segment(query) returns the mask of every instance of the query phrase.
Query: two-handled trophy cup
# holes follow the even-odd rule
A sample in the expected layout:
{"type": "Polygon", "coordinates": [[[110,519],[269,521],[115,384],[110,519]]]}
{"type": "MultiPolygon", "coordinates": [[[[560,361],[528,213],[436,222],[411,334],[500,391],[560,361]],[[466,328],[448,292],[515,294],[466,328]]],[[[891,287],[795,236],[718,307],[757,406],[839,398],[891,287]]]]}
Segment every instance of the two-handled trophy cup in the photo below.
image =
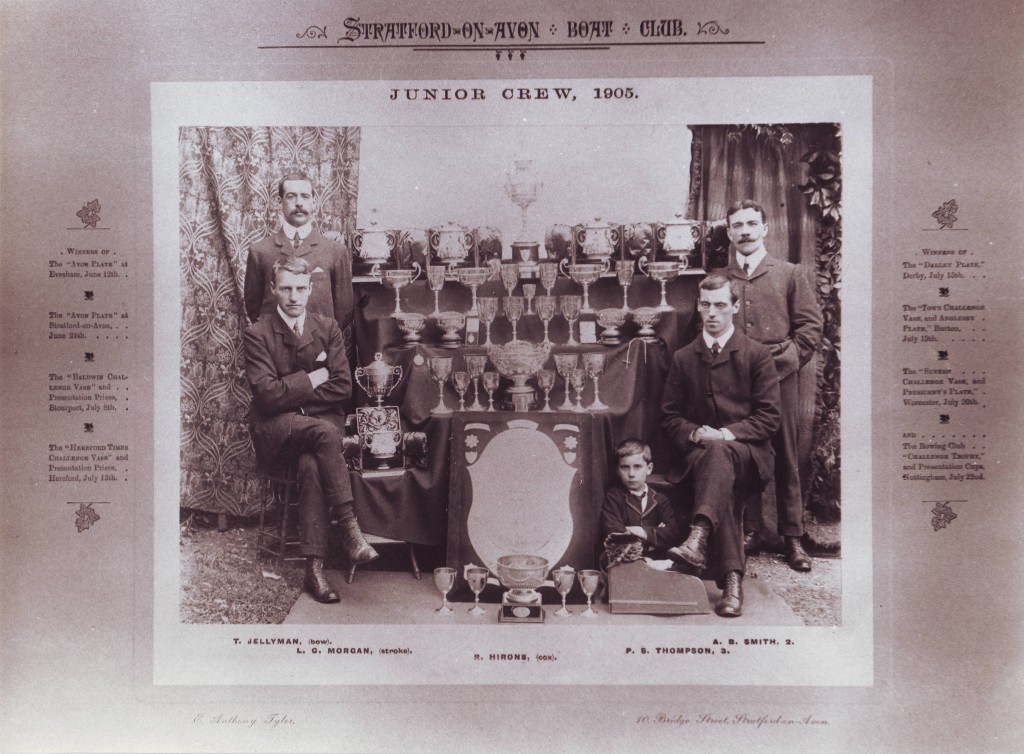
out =
{"type": "Polygon", "coordinates": [[[365,367],[357,367],[354,372],[356,382],[364,391],[370,399],[376,401],[376,406],[356,408],[357,426],[361,447],[370,453],[378,471],[390,469],[390,461],[399,453],[403,437],[398,406],[383,406],[383,401],[393,390],[401,380],[404,370],[399,366],[392,366],[383,361],[382,353],[376,352],[372,363],[365,367]]]}

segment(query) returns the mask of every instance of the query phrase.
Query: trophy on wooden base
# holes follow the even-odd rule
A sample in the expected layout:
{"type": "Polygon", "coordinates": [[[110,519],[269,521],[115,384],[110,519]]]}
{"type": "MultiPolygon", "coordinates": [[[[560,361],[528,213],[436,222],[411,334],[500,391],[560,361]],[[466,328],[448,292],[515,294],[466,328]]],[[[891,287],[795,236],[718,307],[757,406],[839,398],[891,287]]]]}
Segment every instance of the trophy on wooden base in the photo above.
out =
{"type": "Polygon", "coordinates": [[[502,556],[498,558],[496,570],[499,580],[508,590],[503,595],[499,618],[499,622],[526,623],[543,623],[545,614],[541,604],[541,595],[535,590],[542,585],[549,569],[549,560],[539,556],[520,554],[502,556]]]}

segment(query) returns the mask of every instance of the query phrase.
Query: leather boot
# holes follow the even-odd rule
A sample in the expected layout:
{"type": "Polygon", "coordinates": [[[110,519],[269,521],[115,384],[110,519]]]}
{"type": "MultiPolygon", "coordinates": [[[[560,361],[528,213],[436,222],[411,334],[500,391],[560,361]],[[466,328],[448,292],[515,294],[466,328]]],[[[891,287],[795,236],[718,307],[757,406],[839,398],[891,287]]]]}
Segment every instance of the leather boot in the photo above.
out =
{"type": "Polygon", "coordinates": [[[810,571],[812,567],[811,560],[805,551],[802,546],[800,537],[788,536],[785,539],[785,549],[786,559],[790,567],[797,571],[806,572],[810,571]]]}
{"type": "Polygon", "coordinates": [[[716,605],[715,610],[718,615],[725,617],[739,617],[742,613],[743,592],[742,585],[742,574],[738,571],[731,571],[726,574],[722,595],[716,605]]]}
{"type": "Polygon", "coordinates": [[[706,567],[707,557],[708,538],[711,532],[711,526],[709,522],[701,521],[695,521],[691,527],[690,533],[686,541],[681,546],[670,548],[667,552],[668,557],[681,567],[697,575],[706,567]]]}
{"type": "Polygon", "coordinates": [[[379,557],[379,553],[371,546],[365,540],[351,505],[346,505],[340,510],[339,524],[341,531],[342,544],[350,564],[355,565],[364,565],[371,562],[379,557]]]}
{"type": "Polygon", "coordinates": [[[306,558],[306,571],[304,587],[313,597],[316,601],[324,603],[335,603],[340,601],[339,595],[330,585],[323,571],[323,559],[311,556],[306,558]]]}

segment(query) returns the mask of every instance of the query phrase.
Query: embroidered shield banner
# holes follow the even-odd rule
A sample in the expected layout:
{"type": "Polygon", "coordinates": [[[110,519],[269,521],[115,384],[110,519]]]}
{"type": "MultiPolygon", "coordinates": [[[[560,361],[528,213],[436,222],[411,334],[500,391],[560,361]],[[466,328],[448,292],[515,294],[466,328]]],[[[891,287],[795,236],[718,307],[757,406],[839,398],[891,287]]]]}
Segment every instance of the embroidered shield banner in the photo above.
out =
{"type": "Polygon", "coordinates": [[[506,420],[499,413],[493,418],[477,413],[472,420],[458,417],[453,423],[447,564],[458,568],[470,562],[495,570],[497,558],[510,554],[526,554],[543,556],[553,568],[566,563],[576,568],[592,567],[595,562],[596,530],[600,499],[595,499],[594,458],[601,459],[600,467],[605,468],[604,427],[593,416],[564,413],[530,414],[528,418],[506,420]],[[594,422],[599,440],[595,442],[594,422]]]}

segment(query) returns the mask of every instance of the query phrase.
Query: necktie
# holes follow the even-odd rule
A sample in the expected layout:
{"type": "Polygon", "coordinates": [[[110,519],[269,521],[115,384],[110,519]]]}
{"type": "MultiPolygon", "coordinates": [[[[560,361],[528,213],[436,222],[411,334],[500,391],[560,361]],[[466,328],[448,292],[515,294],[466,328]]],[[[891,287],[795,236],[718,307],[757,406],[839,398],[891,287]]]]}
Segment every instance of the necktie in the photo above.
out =
{"type": "Polygon", "coordinates": [[[302,238],[297,231],[292,240],[293,248],[298,248],[302,242],[302,238]]]}
{"type": "Polygon", "coordinates": [[[749,273],[750,269],[749,262],[745,261],[743,265],[743,271],[745,275],[745,276],[749,277],[749,273]]]}
{"type": "Polygon", "coordinates": [[[638,495],[634,494],[634,496],[640,509],[642,513],[646,511],[646,494],[642,493],[638,495]]]}
{"type": "Polygon", "coordinates": [[[717,340],[712,342],[711,351],[713,358],[717,358],[718,354],[719,354],[721,349],[719,344],[717,340]]]}
{"type": "Polygon", "coordinates": [[[293,329],[294,332],[297,337],[301,338],[302,334],[298,321],[296,321],[294,326],[293,329]]]}

